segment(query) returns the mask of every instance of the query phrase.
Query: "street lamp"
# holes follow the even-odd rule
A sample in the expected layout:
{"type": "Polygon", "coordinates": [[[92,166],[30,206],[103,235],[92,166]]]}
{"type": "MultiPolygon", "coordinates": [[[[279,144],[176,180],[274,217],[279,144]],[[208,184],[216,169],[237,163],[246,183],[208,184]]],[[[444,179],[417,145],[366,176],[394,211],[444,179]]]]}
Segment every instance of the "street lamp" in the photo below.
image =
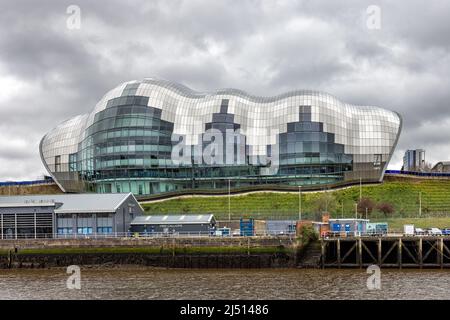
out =
{"type": "Polygon", "coordinates": [[[421,217],[422,209],[422,204],[421,195],[421,191],[419,191],[419,217],[421,217]]]}
{"type": "Polygon", "coordinates": [[[298,186],[299,190],[299,220],[302,220],[302,210],[301,195],[301,186],[298,186]]]}
{"type": "Polygon", "coordinates": [[[362,179],[360,175],[360,186],[359,190],[360,188],[360,193],[359,198],[361,201],[362,195],[362,179]]]}
{"type": "Polygon", "coordinates": [[[231,221],[231,210],[230,206],[231,192],[231,181],[232,180],[228,179],[228,211],[229,221],[231,221]]]}

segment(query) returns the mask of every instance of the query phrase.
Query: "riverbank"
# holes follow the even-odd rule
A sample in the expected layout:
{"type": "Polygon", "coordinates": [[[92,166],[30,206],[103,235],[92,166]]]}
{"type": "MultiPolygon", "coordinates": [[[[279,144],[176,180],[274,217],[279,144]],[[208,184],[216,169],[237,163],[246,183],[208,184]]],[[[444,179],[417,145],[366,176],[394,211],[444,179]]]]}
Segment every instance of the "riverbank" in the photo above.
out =
{"type": "Polygon", "coordinates": [[[137,265],[164,268],[291,268],[296,266],[299,249],[297,239],[269,237],[240,237],[236,238],[150,238],[128,239],[94,239],[6,240],[0,241],[0,268],[37,268],[60,267],[71,265],[137,265]]]}

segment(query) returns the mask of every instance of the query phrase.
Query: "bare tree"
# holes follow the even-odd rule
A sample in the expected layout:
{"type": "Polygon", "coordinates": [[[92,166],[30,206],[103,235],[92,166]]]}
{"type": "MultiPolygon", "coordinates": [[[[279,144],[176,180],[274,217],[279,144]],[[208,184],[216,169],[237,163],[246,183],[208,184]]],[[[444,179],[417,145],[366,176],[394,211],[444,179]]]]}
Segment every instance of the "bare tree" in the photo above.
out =
{"type": "Polygon", "coordinates": [[[334,211],[336,207],[336,200],[333,194],[331,193],[326,192],[322,193],[319,193],[317,197],[313,200],[313,209],[316,214],[317,217],[319,217],[325,212],[329,213],[330,212],[334,211]]]}
{"type": "Polygon", "coordinates": [[[431,163],[429,162],[424,162],[422,171],[425,172],[430,172],[432,171],[432,167],[433,167],[431,163]]]}
{"type": "Polygon", "coordinates": [[[364,197],[360,199],[357,205],[357,211],[359,212],[357,213],[370,215],[373,210],[375,206],[375,202],[371,199],[366,197],[364,197]]]}
{"type": "Polygon", "coordinates": [[[394,212],[394,208],[393,205],[387,202],[382,202],[377,205],[377,210],[383,213],[385,216],[386,217],[394,212]]]}

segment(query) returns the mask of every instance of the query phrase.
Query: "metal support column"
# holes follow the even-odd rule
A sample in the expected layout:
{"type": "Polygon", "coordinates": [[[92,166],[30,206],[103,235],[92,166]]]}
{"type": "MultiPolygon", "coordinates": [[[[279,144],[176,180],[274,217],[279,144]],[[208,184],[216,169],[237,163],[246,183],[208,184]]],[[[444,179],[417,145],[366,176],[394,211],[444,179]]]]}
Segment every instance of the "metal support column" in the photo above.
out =
{"type": "Polygon", "coordinates": [[[401,270],[402,267],[402,240],[400,237],[398,240],[398,265],[401,270]]]}

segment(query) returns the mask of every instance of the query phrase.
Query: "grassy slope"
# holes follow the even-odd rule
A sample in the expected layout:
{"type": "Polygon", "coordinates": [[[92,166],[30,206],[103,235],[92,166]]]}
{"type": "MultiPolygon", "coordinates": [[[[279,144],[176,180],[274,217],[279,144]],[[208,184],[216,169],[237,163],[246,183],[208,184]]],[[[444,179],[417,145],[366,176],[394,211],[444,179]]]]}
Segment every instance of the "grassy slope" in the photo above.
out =
{"type": "Polygon", "coordinates": [[[390,231],[403,232],[403,225],[408,224],[414,224],[416,228],[425,228],[436,227],[441,229],[450,227],[450,217],[436,217],[432,218],[399,218],[377,219],[373,219],[379,221],[388,222],[390,231]]]}
{"type": "MultiPolygon", "coordinates": [[[[450,226],[450,180],[432,180],[405,179],[401,180],[386,181],[378,185],[362,186],[363,197],[369,197],[378,202],[390,202],[395,208],[395,212],[391,218],[417,217],[419,205],[419,192],[422,192],[422,217],[434,217],[430,222],[436,221],[444,227],[450,226]]],[[[296,218],[298,214],[298,193],[261,193],[251,194],[231,197],[230,205],[233,218],[252,217],[263,219],[286,218],[296,218]]],[[[228,196],[222,197],[193,197],[168,200],[144,205],[147,214],[213,213],[217,219],[228,219],[228,196]]],[[[332,216],[342,216],[341,204],[344,203],[344,217],[354,217],[354,206],[359,197],[359,185],[344,189],[328,192],[334,195],[337,205],[331,211],[332,216]]],[[[302,210],[305,218],[315,218],[314,211],[314,200],[318,197],[318,193],[303,193],[302,200],[302,210]]],[[[380,213],[375,212],[371,218],[386,220],[380,213]]],[[[421,222],[426,223],[426,219],[421,222]]]]}

